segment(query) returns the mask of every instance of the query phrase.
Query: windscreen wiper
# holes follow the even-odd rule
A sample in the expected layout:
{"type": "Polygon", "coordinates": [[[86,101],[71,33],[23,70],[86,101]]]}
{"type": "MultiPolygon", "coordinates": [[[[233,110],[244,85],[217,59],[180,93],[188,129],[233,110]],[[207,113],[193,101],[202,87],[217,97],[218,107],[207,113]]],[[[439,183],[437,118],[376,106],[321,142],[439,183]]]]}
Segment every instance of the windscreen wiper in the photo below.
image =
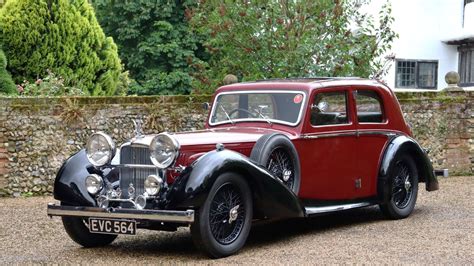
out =
{"type": "Polygon", "coordinates": [[[228,113],[225,109],[221,103],[220,105],[219,105],[221,109],[224,113],[228,119],[231,123],[233,126],[235,123],[230,117],[228,113]]]}

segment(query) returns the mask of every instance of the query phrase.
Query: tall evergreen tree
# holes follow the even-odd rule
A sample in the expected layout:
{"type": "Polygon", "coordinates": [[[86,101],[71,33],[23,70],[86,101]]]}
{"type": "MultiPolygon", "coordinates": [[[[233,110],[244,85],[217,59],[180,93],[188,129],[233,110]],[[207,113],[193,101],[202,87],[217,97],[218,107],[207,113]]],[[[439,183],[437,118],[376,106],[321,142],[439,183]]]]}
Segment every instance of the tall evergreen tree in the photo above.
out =
{"type": "Polygon", "coordinates": [[[87,0],[17,0],[8,1],[0,11],[0,35],[4,50],[10,60],[9,69],[18,83],[24,80],[32,80],[44,76],[48,69],[64,78],[68,86],[76,86],[91,95],[110,95],[114,94],[122,69],[116,46],[111,38],[106,37],[97,21],[92,7],[87,0]]]}
{"type": "Polygon", "coordinates": [[[190,32],[185,14],[190,6],[195,5],[196,1],[191,0],[175,1],[158,1],[140,0],[130,1],[94,0],[92,4],[96,7],[97,16],[104,30],[108,35],[113,36],[119,48],[120,56],[129,71],[131,76],[137,83],[131,93],[146,94],[185,94],[191,91],[192,73],[195,67],[199,67],[205,55],[200,47],[198,37],[190,32]]]}
{"type": "Polygon", "coordinates": [[[9,94],[14,94],[16,91],[16,87],[10,75],[7,71],[6,69],[7,65],[7,59],[3,51],[3,50],[0,49],[0,93],[9,94]]]}

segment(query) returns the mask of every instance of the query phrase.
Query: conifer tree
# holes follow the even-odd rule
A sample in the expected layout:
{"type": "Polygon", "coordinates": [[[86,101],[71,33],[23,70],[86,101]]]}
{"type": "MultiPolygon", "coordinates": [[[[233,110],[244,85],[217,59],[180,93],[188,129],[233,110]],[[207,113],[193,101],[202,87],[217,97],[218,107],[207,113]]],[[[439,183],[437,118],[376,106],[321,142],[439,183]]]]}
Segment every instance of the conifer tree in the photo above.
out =
{"type": "Polygon", "coordinates": [[[87,0],[17,0],[15,1],[8,1],[0,11],[0,35],[4,50],[10,60],[9,69],[16,82],[20,83],[24,80],[32,80],[42,77],[49,70],[63,77],[68,85],[78,87],[87,94],[94,95],[114,95],[119,78],[122,69],[116,46],[111,37],[107,38],[96,20],[94,10],[87,0]]]}
{"type": "Polygon", "coordinates": [[[0,49],[0,93],[9,94],[14,94],[16,91],[16,87],[10,75],[7,71],[6,69],[7,65],[7,60],[3,51],[3,50],[0,49]]]}
{"type": "Polygon", "coordinates": [[[105,32],[114,38],[119,48],[120,56],[136,83],[131,92],[138,94],[185,94],[191,92],[192,74],[206,59],[207,55],[202,47],[200,37],[190,31],[186,14],[187,9],[196,5],[196,1],[192,0],[174,1],[158,1],[142,0],[126,1],[104,0],[92,0],[97,13],[97,17],[105,32]]]}

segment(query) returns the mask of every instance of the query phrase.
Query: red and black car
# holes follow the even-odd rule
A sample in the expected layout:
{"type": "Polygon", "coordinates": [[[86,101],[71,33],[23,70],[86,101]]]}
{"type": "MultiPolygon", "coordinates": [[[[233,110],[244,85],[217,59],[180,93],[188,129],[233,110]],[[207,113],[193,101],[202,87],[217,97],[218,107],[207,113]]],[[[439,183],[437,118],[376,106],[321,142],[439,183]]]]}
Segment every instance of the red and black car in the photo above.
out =
{"type": "Polygon", "coordinates": [[[386,86],[376,81],[353,78],[315,78],[313,79],[271,80],[234,84],[219,88],[214,95],[205,129],[200,131],[146,135],[139,134],[128,142],[117,147],[109,136],[101,132],[92,135],[85,148],[67,160],[60,169],[54,184],[54,196],[61,204],[48,204],[48,216],[61,216],[66,231],[74,241],[85,247],[106,245],[112,242],[118,234],[135,234],[137,229],[174,230],[181,226],[190,226],[193,239],[197,245],[213,258],[228,256],[242,248],[248,236],[252,221],[262,219],[279,219],[311,216],[331,212],[374,205],[379,205],[384,215],[391,219],[401,219],[410,215],[416,203],[419,182],[425,183],[426,191],[438,190],[438,183],[431,164],[424,149],[414,140],[409,127],[405,121],[395,94],[386,86]]]}

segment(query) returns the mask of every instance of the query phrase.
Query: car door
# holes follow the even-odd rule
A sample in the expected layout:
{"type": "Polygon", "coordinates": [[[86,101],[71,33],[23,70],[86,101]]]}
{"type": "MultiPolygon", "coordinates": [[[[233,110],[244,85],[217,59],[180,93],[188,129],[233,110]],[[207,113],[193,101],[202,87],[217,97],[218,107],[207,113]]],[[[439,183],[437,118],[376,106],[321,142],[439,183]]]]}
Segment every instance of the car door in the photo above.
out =
{"type": "Polygon", "coordinates": [[[357,142],[356,162],[357,166],[357,189],[356,193],[358,198],[364,198],[376,195],[377,187],[377,179],[380,162],[384,148],[387,143],[389,135],[394,133],[390,130],[389,121],[383,100],[382,94],[375,87],[358,87],[354,89],[352,94],[354,99],[356,115],[356,121],[358,137],[357,142]]]}
{"type": "Polygon", "coordinates": [[[354,116],[351,107],[350,87],[339,87],[337,88],[320,89],[313,91],[308,105],[311,110],[308,111],[305,119],[304,133],[298,147],[301,163],[302,177],[299,196],[304,199],[325,200],[342,200],[354,198],[354,184],[356,163],[355,159],[356,153],[356,130],[354,122],[354,116]]]}

